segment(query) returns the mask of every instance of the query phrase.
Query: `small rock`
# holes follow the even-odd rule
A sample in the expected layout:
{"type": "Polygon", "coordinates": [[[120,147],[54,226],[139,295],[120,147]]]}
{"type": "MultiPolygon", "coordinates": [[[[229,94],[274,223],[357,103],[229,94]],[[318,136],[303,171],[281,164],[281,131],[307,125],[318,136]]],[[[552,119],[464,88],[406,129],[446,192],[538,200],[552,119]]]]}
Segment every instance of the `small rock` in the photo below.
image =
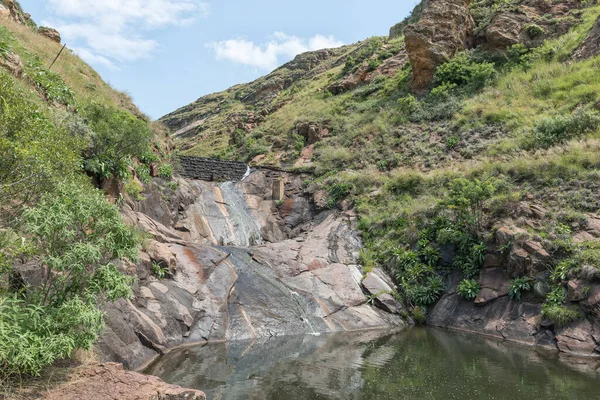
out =
{"type": "Polygon", "coordinates": [[[576,302],[582,300],[586,297],[584,293],[586,288],[583,282],[579,280],[570,280],[567,285],[568,293],[568,300],[576,302]]]}
{"type": "Polygon", "coordinates": [[[523,243],[523,248],[533,257],[541,261],[548,259],[550,255],[543,247],[539,242],[529,241],[523,243]]]}

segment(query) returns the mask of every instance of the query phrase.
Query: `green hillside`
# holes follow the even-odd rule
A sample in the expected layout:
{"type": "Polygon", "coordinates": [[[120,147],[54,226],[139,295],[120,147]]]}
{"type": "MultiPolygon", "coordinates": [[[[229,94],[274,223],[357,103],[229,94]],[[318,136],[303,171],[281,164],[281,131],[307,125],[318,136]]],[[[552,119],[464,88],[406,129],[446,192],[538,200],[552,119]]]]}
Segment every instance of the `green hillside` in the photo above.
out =
{"type": "Polygon", "coordinates": [[[597,241],[583,232],[600,205],[597,193],[599,170],[600,81],[598,52],[575,57],[600,13],[597,2],[473,0],[469,8],[475,22],[470,47],[438,67],[428,90],[417,95],[411,90],[412,72],[402,32],[408,23],[418,22],[424,9],[420,4],[406,22],[393,27],[391,38],[375,38],[339,49],[321,52],[320,60],[293,79],[287,73],[313,53],[304,54],[260,80],[205,97],[160,119],[173,130],[181,153],[235,159],[313,172],[313,178],[305,183],[308,190],[326,190],[330,207],[356,208],[365,245],[361,261],[368,268],[383,267],[394,276],[399,287],[398,298],[408,305],[416,320],[424,320],[425,312],[446,291],[441,277],[454,268],[463,271],[462,290],[466,299],[474,299],[479,291],[477,279],[486,254],[492,251],[509,258],[532,240],[548,252],[549,276],[533,270],[511,271],[511,297],[531,289],[537,281],[545,316],[561,324],[581,317],[586,313],[567,305],[564,294],[567,277],[576,277],[587,268],[600,269],[597,241]],[[505,226],[521,233],[500,245],[495,234],[505,226]],[[545,211],[540,219],[514,211],[526,207],[540,207],[545,211]],[[452,265],[445,264],[442,252],[449,247],[457,251],[452,265]],[[512,33],[519,41],[502,48],[498,43],[499,35],[504,40],[512,33]],[[520,31],[512,32],[506,19],[523,24],[520,31]]]}
{"type": "Polygon", "coordinates": [[[159,124],[149,122],[127,95],[112,88],[88,65],[66,48],[50,71],[49,66],[61,49],[60,44],[40,34],[37,27],[14,1],[5,1],[12,14],[0,18],[0,385],[38,373],[56,360],[68,357],[78,348],[89,349],[102,329],[103,315],[98,306],[105,300],[131,296],[131,279],[112,263],[116,260],[137,258],[140,235],[124,224],[118,210],[99,188],[120,188],[111,194],[113,203],[121,201],[123,196],[139,194],[144,183],[150,179],[151,164],[162,164],[162,171],[170,170],[170,141],[159,124]],[[38,283],[34,288],[26,285],[32,280],[38,283]],[[41,271],[34,276],[31,271],[41,271]]]}

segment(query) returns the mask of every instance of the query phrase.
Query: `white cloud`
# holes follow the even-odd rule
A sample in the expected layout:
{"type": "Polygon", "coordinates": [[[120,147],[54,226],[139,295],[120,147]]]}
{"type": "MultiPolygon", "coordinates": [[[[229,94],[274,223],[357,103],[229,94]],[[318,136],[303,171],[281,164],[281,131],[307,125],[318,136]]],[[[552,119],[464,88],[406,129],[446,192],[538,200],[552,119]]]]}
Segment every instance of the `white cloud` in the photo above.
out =
{"type": "Polygon", "coordinates": [[[149,57],[158,46],[157,42],[144,36],[150,31],[172,25],[180,26],[192,23],[199,17],[206,17],[210,11],[206,2],[199,0],[48,0],[48,6],[53,13],[56,19],[47,23],[59,30],[65,42],[70,44],[80,56],[90,62],[116,69],[118,63],[132,62],[149,57]]]}
{"type": "Polygon", "coordinates": [[[227,60],[265,70],[271,70],[277,67],[280,63],[280,58],[288,59],[293,57],[298,54],[308,51],[343,46],[342,42],[338,40],[333,36],[316,35],[308,39],[304,39],[288,35],[282,32],[274,32],[270,41],[260,44],[241,38],[208,43],[205,45],[214,50],[217,60],[227,60]]]}
{"type": "Polygon", "coordinates": [[[115,64],[105,57],[96,55],[92,53],[88,50],[84,48],[76,48],[78,47],[72,49],[77,55],[90,64],[101,65],[106,67],[111,70],[120,70],[115,64]]]}

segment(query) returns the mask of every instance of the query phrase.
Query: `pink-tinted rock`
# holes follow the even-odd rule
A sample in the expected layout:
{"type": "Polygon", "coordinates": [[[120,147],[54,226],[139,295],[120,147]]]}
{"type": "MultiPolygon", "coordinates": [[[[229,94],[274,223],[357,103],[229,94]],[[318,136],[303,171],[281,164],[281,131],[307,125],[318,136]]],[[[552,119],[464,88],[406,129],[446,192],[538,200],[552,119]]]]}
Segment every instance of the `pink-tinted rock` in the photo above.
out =
{"type": "Polygon", "coordinates": [[[594,339],[592,332],[594,332],[592,325],[588,320],[584,319],[580,321],[572,323],[568,326],[557,330],[556,335],[556,344],[560,351],[573,354],[587,356],[594,356],[598,354],[595,350],[598,346],[594,339]]]}

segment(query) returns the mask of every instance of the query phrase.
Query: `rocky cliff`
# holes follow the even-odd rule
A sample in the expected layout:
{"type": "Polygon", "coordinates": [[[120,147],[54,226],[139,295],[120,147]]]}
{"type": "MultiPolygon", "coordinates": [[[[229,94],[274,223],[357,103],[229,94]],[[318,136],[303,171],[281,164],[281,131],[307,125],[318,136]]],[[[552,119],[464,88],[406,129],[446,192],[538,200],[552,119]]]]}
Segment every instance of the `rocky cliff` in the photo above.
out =
{"type": "Polygon", "coordinates": [[[309,334],[404,326],[405,322],[399,315],[403,307],[391,296],[395,286],[383,271],[363,271],[357,261],[361,241],[354,230],[355,216],[350,212],[342,213],[320,209],[302,186],[303,176],[266,170],[252,172],[244,181],[219,183],[178,179],[176,192],[157,183],[144,194],[145,201],[129,201],[123,212],[129,223],[142,228],[151,235],[139,263],[122,266],[137,276],[134,299],[106,305],[106,331],[96,346],[103,359],[123,363],[130,368],[139,368],[158,355],[182,344],[212,341],[254,339],[288,335],[309,334]],[[285,182],[285,200],[277,202],[272,198],[274,182],[285,182]],[[161,268],[165,274],[156,274],[161,268]]]}
{"type": "MultiPolygon", "coordinates": [[[[586,2],[522,0],[507,2],[487,0],[431,0],[420,3],[409,18],[392,28],[389,38],[375,38],[340,49],[298,56],[296,60],[258,81],[206,97],[163,118],[173,129],[179,145],[187,154],[212,156],[309,171],[306,186],[318,188],[320,205],[356,213],[364,247],[359,261],[367,268],[385,269],[394,277],[405,312],[427,323],[551,348],[570,353],[592,356],[598,354],[597,275],[599,268],[597,235],[594,227],[600,211],[594,174],[598,173],[597,136],[600,123],[597,64],[598,5],[586,2]],[[317,67],[279,85],[281,72],[295,68],[304,58],[321,60],[317,67]],[[223,151],[204,145],[223,142],[223,151]]],[[[271,235],[287,239],[285,232],[271,231],[271,235]]],[[[368,275],[362,282],[364,288],[370,280],[368,275]]]]}

